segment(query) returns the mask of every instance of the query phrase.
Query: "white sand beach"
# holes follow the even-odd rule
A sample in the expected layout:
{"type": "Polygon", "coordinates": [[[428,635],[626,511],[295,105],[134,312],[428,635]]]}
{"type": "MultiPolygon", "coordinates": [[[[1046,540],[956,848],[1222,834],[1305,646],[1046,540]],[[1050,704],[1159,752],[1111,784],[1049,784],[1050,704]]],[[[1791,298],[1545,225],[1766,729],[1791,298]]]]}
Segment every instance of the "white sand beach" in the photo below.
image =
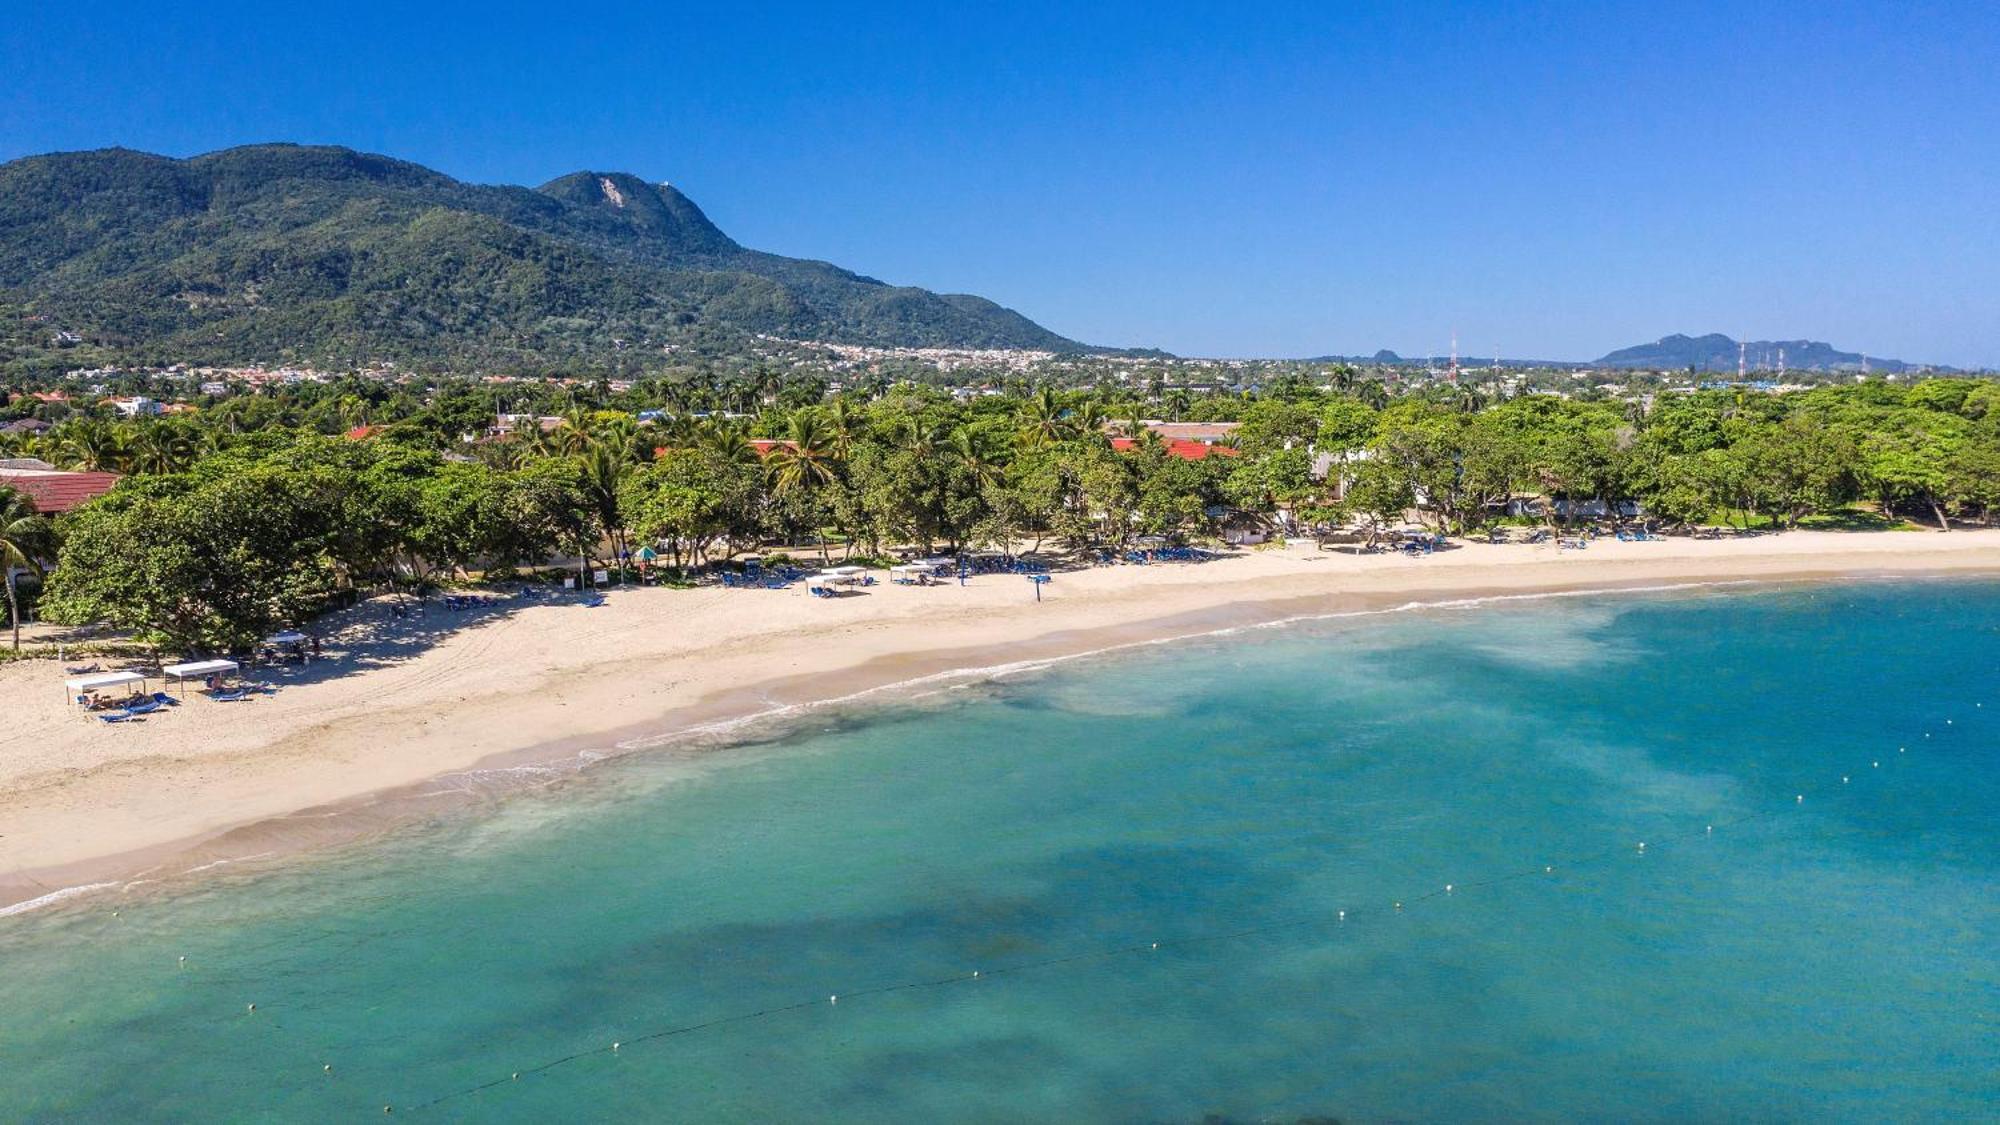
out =
{"type": "Polygon", "coordinates": [[[197,696],[142,723],[109,726],[66,704],[61,671],[52,661],[21,661],[0,671],[0,907],[188,856],[232,829],[332,805],[551,746],[610,746],[639,732],[664,732],[842,696],[949,669],[1055,657],[1253,621],[1456,598],[1736,580],[1783,580],[1869,575],[2000,574],[2000,529],[1946,533],[1805,533],[1706,540],[1598,541],[1582,552],[1538,546],[1466,544],[1430,557],[1360,556],[1303,546],[1250,552],[1206,563],[1103,567],[1056,574],[1037,603],[1030,582],[1004,574],[922,588],[879,584],[854,597],[812,599],[801,584],[787,590],[615,590],[601,609],[558,594],[457,614],[434,606],[422,620],[396,619],[378,602],[321,622],[327,658],[276,681],[279,693],[227,705],[197,696]]]}

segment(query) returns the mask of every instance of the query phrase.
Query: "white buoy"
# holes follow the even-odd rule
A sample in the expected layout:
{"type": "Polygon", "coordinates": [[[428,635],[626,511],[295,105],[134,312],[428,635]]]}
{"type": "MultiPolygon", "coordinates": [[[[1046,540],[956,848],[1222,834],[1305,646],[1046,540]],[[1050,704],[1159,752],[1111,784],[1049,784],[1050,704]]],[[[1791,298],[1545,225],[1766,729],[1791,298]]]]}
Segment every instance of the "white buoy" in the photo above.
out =
{"type": "Polygon", "coordinates": [[[1336,913],[1339,921],[1344,921],[1345,915],[1345,910],[1341,910],[1336,913]]]}
{"type": "Polygon", "coordinates": [[[331,1064],[323,1064],[323,1073],[331,1073],[332,1069],[331,1064]]]}
{"type": "Polygon", "coordinates": [[[247,1011],[254,1012],[256,1009],[256,1003],[251,1003],[247,1005],[247,1011]]]}
{"type": "Polygon", "coordinates": [[[1402,910],[1403,906],[1402,902],[1396,902],[1394,905],[1395,910],[1399,912],[1402,910]]]}
{"type": "Polygon", "coordinates": [[[976,979],[980,977],[980,971],[975,970],[972,974],[972,978],[976,979]]]}
{"type": "Polygon", "coordinates": [[[1849,784],[1849,777],[1844,774],[1841,780],[1843,784],[1849,784]]]}
{"type": "Polygon", "coordinates": [[[1879,769],[1880,764],[1879,760],[1871,762],[1871,767],[1879,769]]]}
{"type": "Polygon", "coordinates": [[[1713,831],[1713,824],[1706,826],[1706,833],[1712,835],[1713,831]]]}
{"type": "Polygon", "coordinates": [[[1444,888],[1445,892],[1448,894],[1453,892],[1453,884],[1446,884],[1444,888]]]}
{"type": "Polygon", "coordinates": [[[837,1004],[837,998],[838,1000],[837,994],[829,996],[829,1004],[837,1004]]]}
{"type": "Polygon", "coordinates": [[[178,958],[178,964],[184,964],[187,959],[185,955],[180,955],[178,958]]]}
{"type": "Polygon", "coordinates": [[[520,1077],[520,1072],[512,1072],[512,1079],[517,1081],[520,1077]]]}
{"type": "Polygon", "coordinates": [[[613,1042],[611,1049],[615,1052],[619,1050],[622,1044],[619,1042],[613,1042]]]}
{"type": "Polygon", "coordinates": [[[1803,795],[1801,794],[1796,797],[1797,803],[1803,803],[1803,795]]]}
{"type": "Polygon", "coordinates": [[[1637,845],[1637,850],[1641,852],[1645,851],[1646,845],[1644,842],[1639,842],[1637,845]]]}
{"type": "Polygon", "coordinates": [[[1553,865],[1545,866],[1545,873],[1553,873],[1553,865]]]}
{"type": "Polygon", "coordinates": [[[1158,946],[1158,942],[1153,942],[1150,949],[1157,950],[1158,946]]]}

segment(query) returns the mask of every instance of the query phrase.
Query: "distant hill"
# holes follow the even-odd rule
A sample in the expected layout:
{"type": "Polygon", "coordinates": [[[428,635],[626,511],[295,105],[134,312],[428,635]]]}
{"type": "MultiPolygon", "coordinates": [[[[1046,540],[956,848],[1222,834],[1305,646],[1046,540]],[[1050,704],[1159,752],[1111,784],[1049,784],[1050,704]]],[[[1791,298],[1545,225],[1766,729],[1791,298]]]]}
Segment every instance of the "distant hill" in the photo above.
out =
{"type": "Polygon", "coordinates": [[[623,173],[575,172],[537,188],[469,185],[415,164],[340,148],[274,144],[235,148],[184,160],[119,149],[31,157],[0,165],[0,296],[94,342],[144,349],[165,357],[212,362],[260,360],[354,363],[377,359],[542,364],[660,355],[663,343],[755,333],[863,345],[1095,351],[984,298],[892,285],[827,264],[758,252],[735,243],[680,191],[623,173]]]}
{"type": "MultiPolygon", "coordinates": [[[[1675,334],[1652,343],[1616,350],[1594,362],[1595,367],[1676,370],[1688,369],[1735,372],[1739,361],[1739,343],[1726,335],[1712,334],[1697,337],[1675,334]]],[[[1742,346],[1741,354],[1752,370],[1774,370],[1779,364],[1781,349],[1787,370],[1818,371],[1862,370],[1864,358],[1860,353],[1842,352],[1823,342],[1803,340],[1782,341],[1748,341],[1742,346]]],[[[1867,356],[1866,365],[1870,372],[1898,373],[1916,365],[1890,358],[1867,356]]]]}

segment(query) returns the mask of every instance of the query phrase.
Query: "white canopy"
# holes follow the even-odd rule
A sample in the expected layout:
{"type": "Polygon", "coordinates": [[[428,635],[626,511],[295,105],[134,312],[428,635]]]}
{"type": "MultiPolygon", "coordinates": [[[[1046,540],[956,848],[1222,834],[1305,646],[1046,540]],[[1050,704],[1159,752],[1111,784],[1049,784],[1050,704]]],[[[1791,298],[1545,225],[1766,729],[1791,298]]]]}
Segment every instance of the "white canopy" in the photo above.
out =
{"type": "Polygon", "coordinates": [[[927,563],[911,563],[897,565],[890,568],[893,574],[931,574],[936,570],[935,566],[927,563]]]}
{"type": "Polygon", "coordinates": [[[295,631],[285,631],[268,638],[267,643],[277,645],[297,644],[309,640],[305,634],[295,631]]]}
{"type": "Polygon", "coordinates": [[[836,576],[853,576],[865,574],[867,568],[856,565],[846,565],[826,568],[821,571],[821,575],[836,576]]]}
{"type": "Polygon", "coordinates": [[[164,676],[173,679],[190,679],[201,678],[220,673],[232,673],[239,670],[239,663],[224,659],[213,659],[166,666],[162,669],[164,676]]]}
{"type": "Polygon", "coordinates": [[[957,565],[957,559],[949,557],[933,557],[917,560],[916,565],[927,567],[941,567],[957,565]]]}
{"type": "Polygon", "coordinates": [[[139,672],[106,672],[75,677],[64,680],[66,687],[73,693],[83,693],[104,689],[142,683],[148,678],[139,672]]]}

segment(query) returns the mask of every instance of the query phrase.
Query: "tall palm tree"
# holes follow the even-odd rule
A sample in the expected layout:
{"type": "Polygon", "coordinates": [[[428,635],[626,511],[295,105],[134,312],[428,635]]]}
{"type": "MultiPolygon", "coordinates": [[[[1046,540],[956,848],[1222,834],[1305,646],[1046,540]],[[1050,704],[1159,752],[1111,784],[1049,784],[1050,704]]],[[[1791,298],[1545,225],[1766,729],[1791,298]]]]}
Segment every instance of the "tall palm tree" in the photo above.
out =
{"type": "Polygon", "coordinates": [[[908,420],[908,424],[901,436],[901,446],[922,460],[936,456],[939,447],[946,439],[940,426],[913,415],[908,420]]]}
{"type": "Polygon", "coordinates": [[[816,409],[806,408],[793,413],[788,420],[784,441],[773,449],[766,463],[778,496],[800,491],[808,492],[830,483],[836,478],[829,431],[816,409]]]}
{"type": "Polygon", "coordinates": [[[839,460],[846,460],[851,454],[853,446],[865,424],[865,416],[853,407],[846,398],[835,398],[825,410],[829,450],[839,460]]]}
{"type": "Polygon", "coordinates": [[[744,465],[757,463],[757,455],[754,448],[750,446],[742,427],[721,419],[710,419],[701,436],[699,444],[702,449],[726,463],[744,465]]]}
{"type": "Polygon", "coordinates": [[[122,468],[126,452],[126,442],[122,428],[101,420],[84,418],[71,421],[61,427],[58,450],[63,463],[69,467],[89,471],[117,471],[122,468]]]}
{"type": "Polygon", "coordinates": [[[1106,422],[1106,413],[1101,404],[1095,399],[1088,399],[1072,412],[1067,420],[1068,435],[1076,439],[1089,439],[1101,436],[1106,422]]]}
{"type": "Polygon", "coordinates": [[[619,456],[629,461],[646,460],[640,439],[640,429],[636,419],[622,415],[615,418],[600,420],[590,430],[593,444],[607,447],[619,456]]]}
{"type": "Polygon", "coordinates": [[[1069,411],[1051,387],[1042,386],[1018,409],[1021,421],[1020,440],[1028,448],[1039,448],[1061,440],[1065,435],[1065,416],[1069,411]]]}
{"type": "Polygon", "coordinates": [[[130,444],[130,465],[137,472],[160,474],[180,472],[192,465],[198,455],[198,449],[193,435],[183,426],[168,422],[157,422],[140,431],[130,444]]]}
{"type": "Polygon", "coordinates": [[[4,571],[5,587],[11,622],[13,648],[19,652],[21,618],[16,589],[16,571],[31,569],[40,574],[39,558],[53,545],[53,533],[47,521],[37,513],[31,500],[23,494],[8,488],[0,488],[0,571],[4,571]]]}
{"type": "Polygon", "coordinates": [[[616,555],[622,560],[626,555],[626,536],[619,492],[633,470],[633,465],[616,450],[602,444],[590,446],[579,458],[584,471],[584,488],[606,535],[612,542],[616,555]]]}
{"type": "Polygon", "coordinates": [[[1003,479],[1004,463],[990,447],[985,430],[963,424],[954,428],[947,437],[946,448],[949,455],[963,464],[982,490],[999,483],[1003,479]]]}

